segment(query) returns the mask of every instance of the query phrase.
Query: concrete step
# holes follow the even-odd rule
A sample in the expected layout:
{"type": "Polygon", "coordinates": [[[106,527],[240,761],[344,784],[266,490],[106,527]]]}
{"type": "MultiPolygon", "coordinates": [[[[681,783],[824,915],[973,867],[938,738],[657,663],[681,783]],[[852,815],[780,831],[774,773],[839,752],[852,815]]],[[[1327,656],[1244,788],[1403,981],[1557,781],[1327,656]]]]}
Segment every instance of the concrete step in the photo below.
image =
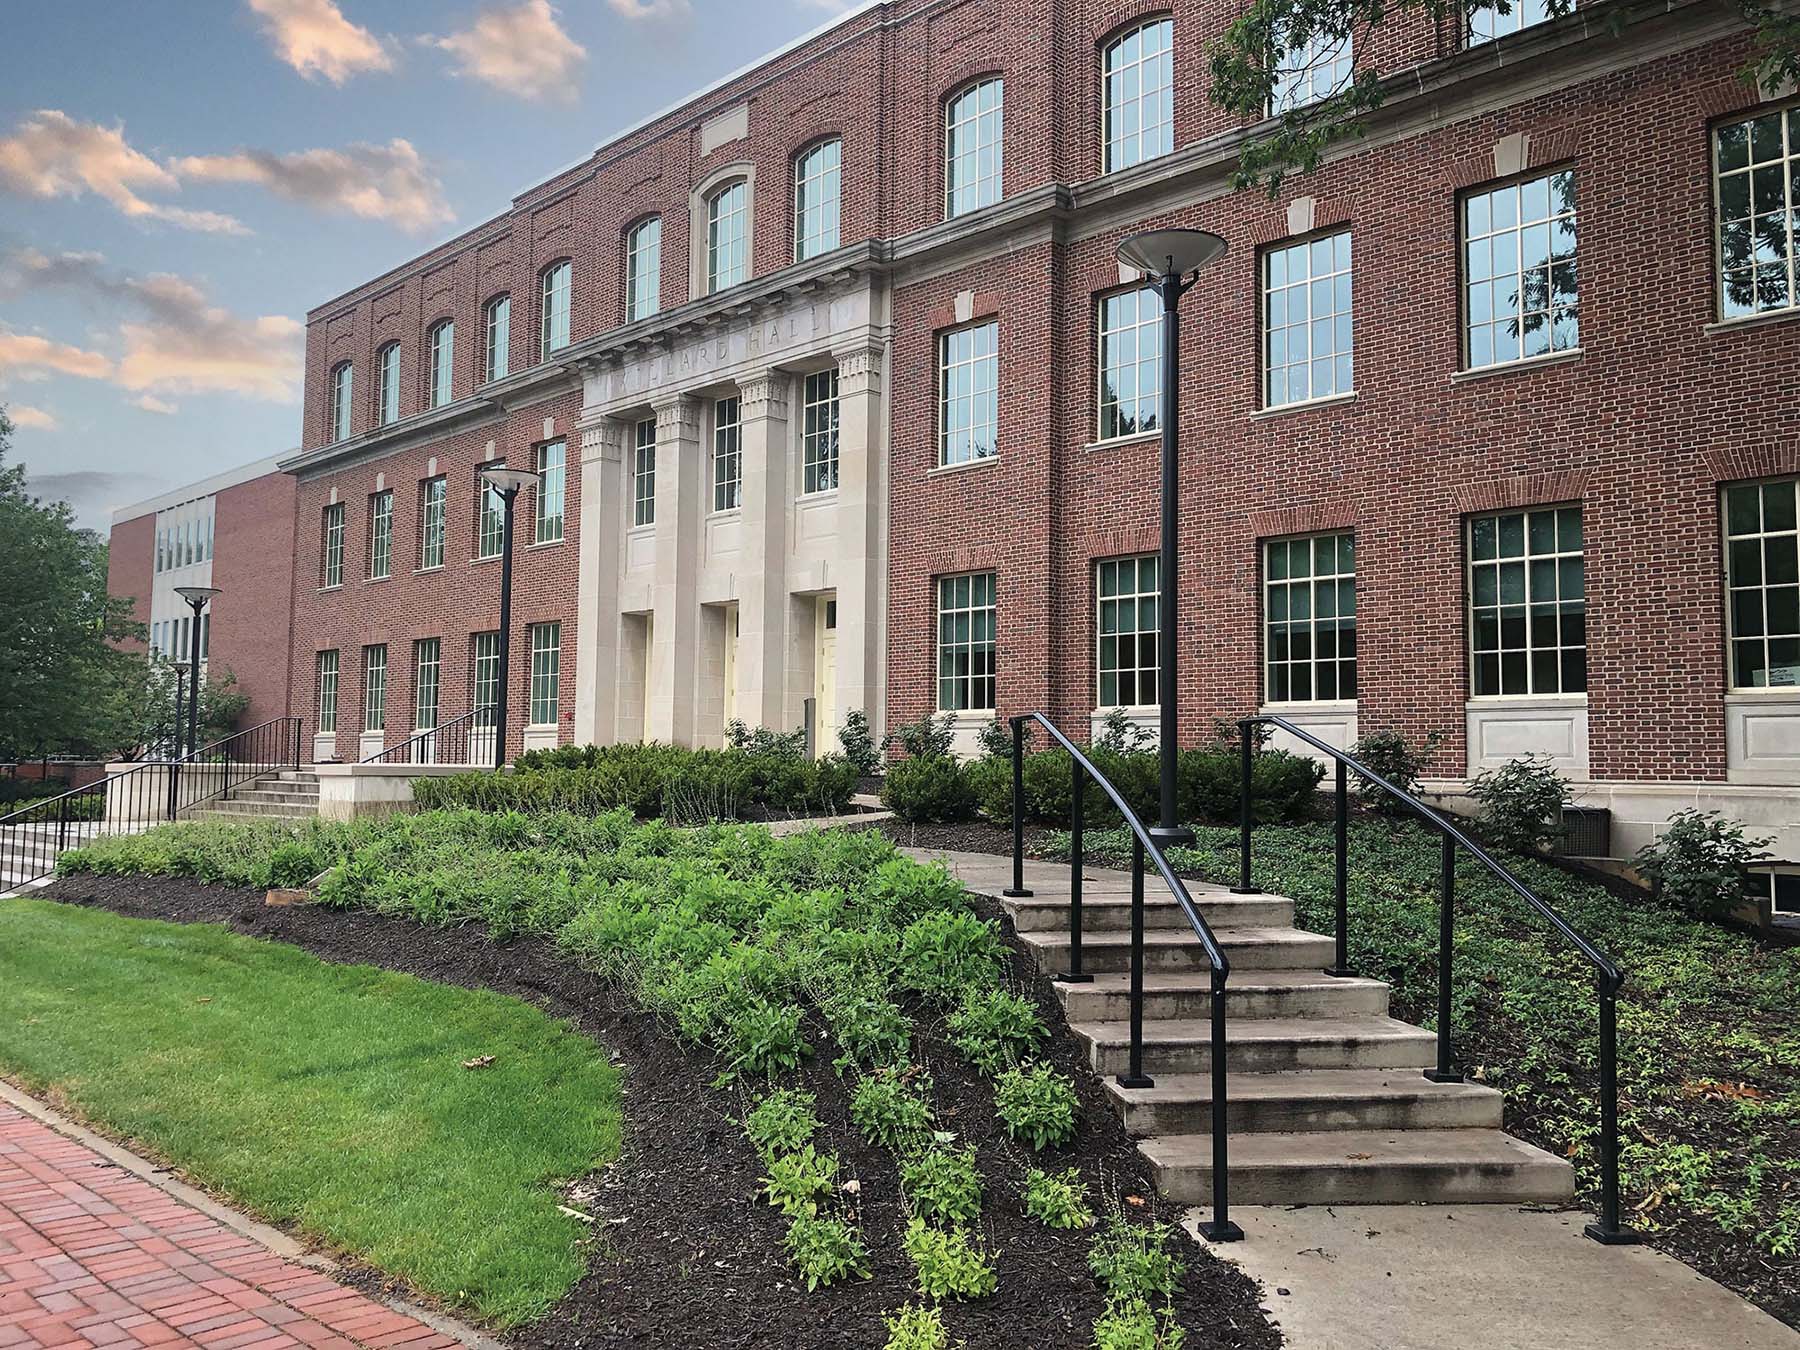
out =
{"type": "Polygon", "coordinates": [[[298,818],[317,814],[316,803],[296,803],[273,801],[256,798],[239,798],[234,793],[231,798],[220,800],[216,799],[200,805],[195,810],[216,810],[227,809],[239,814],[259,816],[290,816],[298,818]]]}
{"type": "Polygon", "coordinates": [[[287,787],[272,788],[251,786],[243,788],[232,787],[229,794],[233,800],[250,800],[310,806],[315,806],[320,798],[316,790],[310,793],[287,787]]]}
{"type": "MultiPolygon", "coordinates": [[[[1573,1200],[1574,1178],[1571,1164],[1494,1129],[1400,1130],[1230,1134],[1228,1160],[1231,1203],[1238,1205],[1279,1204],[1527,1203],[1560,1204],[1573,1200]]],[[[1209,1134],[1158,1135],[1139,1142],[1140,1150],[1151,1163],[1162,1195],[1179,1202],[1202,1203],[1210,1199],[1212,1154],[1209,1134]]]]}
{"type": "MultiPolygon", "coordinates": [[[[1236,975],[1239,970],[1325,968],[1335,955],[1332,939],[1288,927],[1243,926],[1217,930],[1216,936],[1236,975]]],[[[1210,969],[1203,947],[1191,930],[1146,930],[1144,946],[1145,971],[1189,971],[1210,969]]],[[[1097,973],[1129,970],[1131,949],[1129,932],[1083,932],[1083,968],[1097,973]]],[[[1069,942],[1067,933],[1020,933],[1020,939],[1034,957],[1040,969],[1051,975],[1068,970],[1069,942]]]]}
{"type": "MultiPolygon", "coordinates": [[[[1267,1132],[1501,1128],[1503,1094],[1480,1083],[1432,1083],[1419,1070],[1386,1068],[1229,1074],[1227,1085],[1227,1121],[1230,1134],[1267,1132]]],[[[1177,1134],[1211,1134],[1212,1079],[1209,1074],[1164,1074],[1149,1088],[1133,1089],[1120,1086],[1112,1076],[1102,1079],[1130,1134],[1136,1137],[1177,1134]]]]}
{"type": "MultiPolygon", "coordinates": [[[[1192,892],[1195,906],[1214,930],[1230,927],[1292,927],[1294,902],[1284,897],[1264,895],[1238,896],[1225,892],[1192,892]]],[[[1066,898],[1033,898],[1002,901],[1018,932],[1068,933],[1070,906],[1066,898]]],[[[1085,898],[1082,909],[1084,936],[1105,931],[1129,931],[1132,907],[1129,900],[1109,896],[1103,899],[1085,898]]],[[[1191,932],[1190,924],[1176,901],[1166,896],[1160,899],[1145,898],[1145,930],[1177,929],[1191,932]]]]}
{"type": "Polygon", "coordinates": [[[316,818],[316,812],[301,812],[259,811],[243,809],[234,804],[220,806],[210,806],[194,808],[183,813],[183,819],[227,820],[241,822],[302,821],[316,818]]]}
{"type": "MultiPolygon", "coordinates": [[[[1303,1069],[1424,1068],[1435,1064],[1435,1034],[1382,1015],[1328,1019],[1226,1019],[1227,1065],[1233,1075],[1303,1069]]],[[[1206,1019],[1163,1019],[1144,1023],[1143,1066],[1147,1074],[1206,1074],[1211,1068],[1211,1025],[1206,1019]]],[[[1094,1071],[1108,1076],[1129,1071],[1130,1028],[1125,1020],[1094,1023],[1070,1023],[1070,1028],[1087,1048],[1094,1071]]]]}
{"type": "MultiPolygon", "coordinates": [[[[1317,970],[1233,970],[1227,982],[1226,1007],[1228,1021],[1243,1018],[1326,1018],[1363,1015],[1386,1016],[1389,1005],[1389,988],[1384,982],[1356,977],[1336,978],[1317,970]]],[[[1145,972],[1144,1016],[1147,1021],[1169,1018],[1204,1019],[1210,1016],[1210,972],[1145,972]]],[[[1053,983],[1067,1019],[1072,1022],[1122,1021],[1129,1017],[1129,975],[1125,971],[1096,974],[1088,984],[1053,983]]]]}

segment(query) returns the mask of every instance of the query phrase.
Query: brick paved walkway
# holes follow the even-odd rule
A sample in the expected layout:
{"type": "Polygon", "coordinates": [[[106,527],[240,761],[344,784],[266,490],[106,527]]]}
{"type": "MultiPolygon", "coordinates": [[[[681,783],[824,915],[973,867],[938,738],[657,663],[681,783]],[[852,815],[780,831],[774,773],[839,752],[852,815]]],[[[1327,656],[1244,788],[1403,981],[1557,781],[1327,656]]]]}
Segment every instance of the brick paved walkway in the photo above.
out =
{"type": "Polygon", "coordinates": [[[404,1347],[413,1350],[460,1346],[460,1341],[354,1291],[316,1270],[294,1263],[5,1103],[0,1103],[0,1347],[119,1347],[196,1345],[225,1350],[274,1350],[278,1347],[404,1347]]]}

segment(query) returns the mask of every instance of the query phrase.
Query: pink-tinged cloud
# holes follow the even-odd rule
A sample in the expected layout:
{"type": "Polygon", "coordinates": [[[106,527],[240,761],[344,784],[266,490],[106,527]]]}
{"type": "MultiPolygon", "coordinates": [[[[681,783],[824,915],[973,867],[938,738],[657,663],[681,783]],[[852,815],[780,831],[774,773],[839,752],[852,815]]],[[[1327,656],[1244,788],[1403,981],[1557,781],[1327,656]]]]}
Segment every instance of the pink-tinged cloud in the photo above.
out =
{"type": "Polygon", "coordinates": [[[357,144],[343,150],[317,149],[285,154],[256,149],[241,149],[225,155],[186,157],[172,161],[171,166],[183,179],[256,184],[288,200],[314,208],[386,222],[412,232],[428,230],[455,220],[439,180],[411,143],[398,137],[385,146],[357,144]]]}
{"type": "Polygon", "coordinates": [[[59,429],[59,424],[55,416],[47,410],[25,405],[14,405],[6,409],[6,415],[16,428],[52,431],[59,429]]]}
{"type": "Polygon", "coordinates": [[[113,369],[112,362],[102,354],[50,340],[34,334],[22,334],[0,330],[0,377],[19,377],[27,379],[47,373],[98,379],[109,378],[113,369]]]}
{"type": "Polygon", "coordinates": [[[145,394],[132,401],[135,406],[144,411],[160,415],[174,415],[179,412],[179,408],[176,404],[157,398],[153,395],[145,394]]]}
{"type": "Polygon", "coordinates": [[[509,94],[526,99],[571,98],[575,95],[574,79],[587,54],[585,48],[569,36],[559,23],[557,12],[547,0],[528,0],[516,5],[502,5],[482,12],[468,29],[442,37],[428,37],[422,40],[453,55],[457,74],[471,77],[509,94]]]}
{"type": "Polygon", "coordinates": [[[259,16],[278,57],[304,77],[320,76],[339,85],[358,73],[388,71],[394,61],[373,33],[346,18],[335,0],[248,0],[250,9],[259,16]]]}
{"type": "Polygon", "coordinates": [[[179,191],[179,183],[174,173],[128,144],[121,128],[78,122],[57,110],[40,110],[28,116],[10,137],[0,140],[0,185],[25,195],[41,198],[99,196],[129,218],[158,220],[184,228],[211,232],[245,233],[241,222],[216,212],[189,210],[147,200],[142,194],[179,191]]]}
{"type": "Polygon", "coordinates": [[[636,20],[664,19],[685,15],[691,9],[687,0],[607,0],[612,9],[627,19],[636,20]]]}

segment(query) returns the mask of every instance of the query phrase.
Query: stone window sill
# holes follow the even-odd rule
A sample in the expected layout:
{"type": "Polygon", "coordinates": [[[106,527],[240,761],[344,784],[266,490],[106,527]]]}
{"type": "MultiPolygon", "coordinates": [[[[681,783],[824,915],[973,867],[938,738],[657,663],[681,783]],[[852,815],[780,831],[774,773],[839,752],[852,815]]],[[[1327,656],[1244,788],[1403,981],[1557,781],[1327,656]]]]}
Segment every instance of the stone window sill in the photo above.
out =
{"type": "Polygon", "coordinates": [[[1359,391],[1352,390],[1343,393],[1259,408],[1251,413],[1252,420],[1262,420],[1354,403],[1359,399],[1359,391]]]}
{"type": "Polygon", "coordinates": [[[1703,332],[1710,336],[1732,333],[1800,320],[1800,307],[1792,307],[1784,309],[1716,321],[1703,326],[1703,332]]]}
{"type": "Polygon", "coordinates": [[[1509,374],[1538,370],[1578,361],[1585,356],[1585,348],[1570,349],[1512,361],[1500,362],[1477,368],[1459,370],[1451,374],[1450,379],[1453,384],[1466,383],[1509,374]]]}
{"type": "Polygon", "coordinates": [[[1087,451],[1105,451],[1137,445],[1160,443],[1162,433],[1158,430],[1099,440],[1089,443],[1082,448],[1087,451]]]}
{"type": "Polygon", "coordinates": [[[926,471],[928,477],[951,474],[997,465],[1002,457],[997,454],[951,464],[940,464],[926,471]]]}

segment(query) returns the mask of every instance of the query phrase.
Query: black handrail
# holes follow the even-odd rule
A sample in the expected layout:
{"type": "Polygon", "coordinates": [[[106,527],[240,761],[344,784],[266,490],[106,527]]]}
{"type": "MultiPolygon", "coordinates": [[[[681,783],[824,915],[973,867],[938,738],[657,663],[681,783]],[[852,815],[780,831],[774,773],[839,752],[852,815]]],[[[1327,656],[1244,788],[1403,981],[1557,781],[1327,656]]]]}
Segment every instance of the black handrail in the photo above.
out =
{"type": "Polygon", "coordinates": [[[409,739],[364,758],[360,763],[408,765],[440,764],[463,765],[472,763],[472,757],[468,750],[469,742],[468,733],[477,718],[490,710],[484,707],[476,709],[434,727],[418,731],[409,739]],[[455,745],[459,739],[465,751],[461,759],[449,757],[440,752],[446,744],[455,745]]]}
{"type": "Polygon", "coordinates": [[[1617,1116],[1617,996],[1625,977],[1611,957],[1577,931],[1561,915],[1442,813],[1368,767],[1350,754],[1323,741],[1279,715],[1261,714],[1239,719],[1243,768],[1240,801],[1240,866],[1237,893],[1257,893],[1251,881],[1252,836],[1251,771],[1257,725],[1277,727],[1336,763],[1335,968],[1326,973],[1347,975],[1347,771],[1355,771],[1440,832],[1441,843],[1437,1065],[1424,1075],[1435,1081],[1462,1081],[1451,1065],[1452,958],[1454,923],[1455,852],[1458,845],[1552,925],[1596,971],[1600,1022],[1600,1152],[1603,1200],[1598,1223],[1586,1225],[1586,1235],[1609,1246],[1640,1242],[1640,1235],[1620,1224],[1619,1147],[1617,1116]]]}
{"type": "Polygon", "coordinates": [[[1082,896],[1084,781],[1090,777],[1119,811],[1133,836],[1130,977],[1130,1053],[1128,1074],[1116,1076],[1120,1086],[1137,1089],[1153,1087],[1155,1081],[1143,1072],[1144,930],[1144,862],[1147,853],[1201,943],[1210,967],[1211,1115],[1213,1218],[1198,1225],[1200,1232],[1214,1243],[1241,1240],[1244,1232],[1228,1216],[1226,989],[1231,964],[1186,888],[1136,812],[1097,767],[1044,714],[1032,712],[1010,718],[1013,734],[1013,886],[1003,894],[1020,897],[1033,894],[1024,885],[1023,830],[1023,764],[1026,721],[1037,722],[1072,758],[1074,814],[1071,847],[1071,972],[1057,977],[1067,983],[1092,979],[1081,971],[1081,902],[1082,896]]]}

